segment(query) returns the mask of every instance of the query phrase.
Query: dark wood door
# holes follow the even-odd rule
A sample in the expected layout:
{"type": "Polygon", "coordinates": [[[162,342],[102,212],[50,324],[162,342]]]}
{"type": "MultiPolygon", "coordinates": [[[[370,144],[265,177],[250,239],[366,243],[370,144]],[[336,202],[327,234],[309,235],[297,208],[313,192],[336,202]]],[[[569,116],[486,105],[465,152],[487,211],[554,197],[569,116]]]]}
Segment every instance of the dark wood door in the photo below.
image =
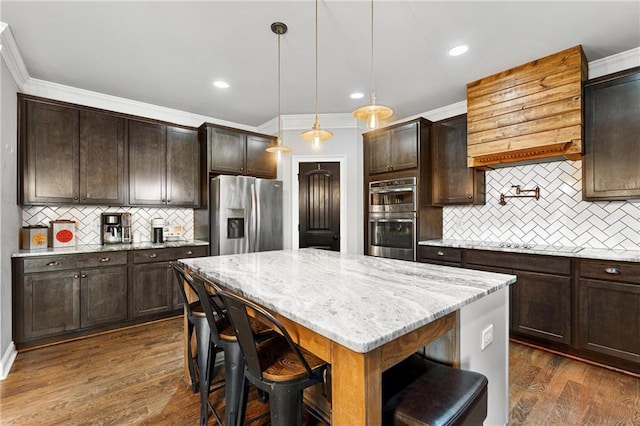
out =
{"type": "Polygon", "coordinates": [[[485,172],[467,167],[467,116],[465,114],[435,123],[432,128],[433,141],[432,145],[433,155],[433,170],[432,183],[433,205],[485,204],[485,172]]]}
{"type": "Polygon", "coordinates": [[[579,343],[581,348],[640,363],[640,285],[596,280],[580,279],[579,284],[579,343]]]}
{"type": "Polygon", "coordinates": [[[170,262],[156,262],[158,263],[141,264],[133,266],[133,281],[131,287],[131,316],[135,318],[171,311],[173,302],[173,284],[170,265],[170,262]]]}
{"type": "Polygon", "coordinates": [[[92,269],[81,272],[81,327],[87,327],[120,322],[126,320],[128,315],[127,302],[127,266],[115,267],[92,269]]]}
{"type": "Polygon", "coordinates": [[[583,170],[584,182],[583,199],[588,200],[620,200],[640,198],[640,124],[640,66],[629,71],[605,77],[585,86],[584,94],[585,98],[585,138],[583,170]]]}
{"type": "Polygon", "coordinates": [[[368,173],[370,174],[381,173],[390,171],[391,162],[390,153],[390,148],[391,132],[385,130],[369,135],[365,135],[365,154],[368,161],[368,173]]]}
{"type": "Polygon", "coordinates": [[[78,167],[79,163],[78,132],[78,126],[79,114],[77,109],[35,101],[25,100],[22,110],[26,115],[22,134],[26,141],[20,141],[26,151],[24,157],[26,161],[23,165],[24,177],[22,203],[27,204],[45,204],[49,203],[70,204],[79,202],[79,190],[78,167]]]}
{"type": "Polygon", "coordinates": [[[541,338],[545,340],[567,344],[571,344],[571,278],[541,273],[514,271],[517,276],[517,282],[511,286],[512,294],[511,300],[512,304],[512,329],[516,332],[541,338]]]}
{"type": "Polygon", "coordinates": [[[246,144],[246,174],[250,176],[275,179],[277,176],[277,167],[276,156],[264,150],[274,144],[274,139],[252,135],[247,135],[246,144]]]}
{"type": "Polygon", "coordinates": [[[78,329],[80,325],[80,273],[76,271],[63,271],[59,272],[28,274],[24,276],[24,313],[23,334],[22,338],[27,339],[55,334],[78,329]]]}
{"type": "Polygon", "coordinates": [[[80,153],[79,183],[80,189],[80,202],[90,204],[104,204],[112,206],[122,205],[126,203],[125,137],[125,123],[124,119],[107,114],[90,111],[80,111],[80,129],[79,133],[80,153]]]}
{"type": "Polygon", "coordinates": [[[389,149],[391,170],[395,171],[416,168],[418,167],[418,135],[419,125],[416,121],[396,128],[391,130],[390,145],[389,149]]]}
{"type": "Polygon", "coordinates": [[[299,247],[319,247],[336,251],[340,251],[340,163],[336,162],[321,163],[314,162],[310,163],[300,163],[299,168],[299,247]]]}
{"type": "Polygon", "coordinates": [[[130,205],[157,205],[166,204],[166,129],[164,125],[140,121],[130,120],[129,125],[129,145],[130,205]]]}
{"type": "Polygon", "coordinates": [[[238,131],[215,128],[209,128],[209,143],[210,161],[209,168],[211,172],[219,173],[238,174],[244,174],[245,162],[245,151],[246,135],[238,131]]]}
{"type": "Polygon", "coordinates": [[[168,206],[178,206],[197,207],[200,203],[200,151],[197,131],[193,130],[169,126],[167,129],[167,140],[166,144],[167,148],[167,196],[166,201],[168,206]]]}

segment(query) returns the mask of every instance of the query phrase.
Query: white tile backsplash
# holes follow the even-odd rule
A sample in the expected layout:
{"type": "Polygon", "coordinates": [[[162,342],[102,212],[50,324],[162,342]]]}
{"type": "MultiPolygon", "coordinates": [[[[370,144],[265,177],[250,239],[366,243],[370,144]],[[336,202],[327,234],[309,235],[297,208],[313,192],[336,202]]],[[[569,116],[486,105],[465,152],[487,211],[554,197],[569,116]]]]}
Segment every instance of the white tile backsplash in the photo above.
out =
{"type": "Polygon", "coordinates": [[[165,218],[168,224],[183,225],[183,239],[193,239],[194,223],[193,209],[163,208],[110,207],[98,207],[94,206],[86,207],[64,206],[56,207],[36,206],[22,208],[22,226],[42,224],[49,227],[49,221],[61,219],[76,220],[76,245],[91,244],[100,244],[100,228],[101,214],[105,212],[132,212],[132,234],[135,242],[145,242],[151,240],[151,227],[150,222],[152,218],[165,218]]]}
{"type": "Polygon", "coordinates": [[[591,248],[624,249],[640,249],[640,204],[622,201],[610,202],[582,202],[582,161],[560,161],[555,162],[501,168],[486,172],[486,206],[467,206],[445,207],[443,211],[443,238],[452,239],[497,242],[506,241],[547,245],[576,246],[591,248]],[[505,207],[498,204],[500,193],[515,195],[510,185],[520,185],[522,189],[533,189],[536,185],[540,187],[540,201],[533,198],[508,198],[505,207]]]}

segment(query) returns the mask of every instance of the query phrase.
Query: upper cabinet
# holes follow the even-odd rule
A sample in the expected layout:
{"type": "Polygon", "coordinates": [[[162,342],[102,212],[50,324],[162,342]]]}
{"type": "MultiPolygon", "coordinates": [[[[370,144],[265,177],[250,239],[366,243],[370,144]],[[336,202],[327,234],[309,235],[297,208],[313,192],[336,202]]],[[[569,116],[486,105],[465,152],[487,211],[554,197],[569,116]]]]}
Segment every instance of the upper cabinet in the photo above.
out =
{"type": "Polygon", "coordinates": [[[465,114],[434,123],[432,129],[433,170],[432,183],[432,204],[441,206],[448,205],[477,205],[485,203],[485,172],[481,170],[467,166],[467,116],[465,114]]]}
{"type": "Polygon", "coordinates": [[[468,141],[468,166],[473,167],[484,167],[530,160],[547,161],[559,157],[580,160],[582,152],[582,82],[586,79],[588,64],[580,45],[557,53],[490,76],[467,85],[468,141]]]}
{"type": "Polygon", "coordinates": [[[427,121],[421,119],[380,129],[363,134],[364,142],[365,170],[369,175],[390,172],[395,172],[412,169],[417,169],[419,164],[419,147],[421,138],[424,138],[424,131],[427,121]]]}
{"type": "Polygon", "coordinates": [[[80,109],[73,105],[19,94],[19,128],[21,173],[20,178],[19,203],[27,205],[76,204],[94,204],[123,205],[126,199],[125,170],[125,127],[123,118],[101,111],[80,109]]]}
{"type": "Polygon", "coordinates": [[[129,166],[130,205],[144,205],[192,207],[198,207],[200,203],[200,148],[198,140],[197,130],[166,125],[154,122],[129,120],[129,166]]]}
{"type": "Polygon", "coordinates": [[[640,66],[625,71],[590,80],[585,84],[584,91],[585,148],[583,166],[583,199],[588,201],[603,200],[623,200],[640,198],[640,123],[640,66]]]}
{"type": "Polygon", "coordinates": [[[215,174],[222,174],[245,175],[264,178],[277,178],[277,165],[275,155],[264,150],[275,143],[274,137],[206,123],[200,127],[201,138],[207,141],[209,161],[208,172],[215,174]]]}

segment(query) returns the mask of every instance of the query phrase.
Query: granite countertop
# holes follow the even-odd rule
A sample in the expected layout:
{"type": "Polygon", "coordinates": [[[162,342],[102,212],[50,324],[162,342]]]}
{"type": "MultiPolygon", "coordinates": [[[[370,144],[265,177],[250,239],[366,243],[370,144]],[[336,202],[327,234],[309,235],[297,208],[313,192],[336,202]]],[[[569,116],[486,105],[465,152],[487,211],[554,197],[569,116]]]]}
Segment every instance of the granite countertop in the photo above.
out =
{"type": "Polygon", "coordinates": [[[135,250],[150,249],[175,248],[186,246],[205,246],[209,244],[208,242],[199,240],[179,240],[175,241],[168,241],[164,243],[158,243],[144,242],[125,244],[110,244],[102,245],[98,244],[92,245],[77,245],[72,247],[39,249],[35,250],[20,250],[12,255],[12,257],[20,257],[43,256],[51,255],[74,254],[86,253],[135,250]]]}
{"type": "Polygon", "coordinates": [[[360,255],[353,255],[317,249],[301,249],[263,252],[238,255],[214,256],[179,260],[188,268],[332,340],[357,352],[364,353],[448,314],[474,301],[515,282],[515,276],[360,255]]]}
{"type": "Polygon", "coordinates": [[[520,244],[516,248],[512,243],[511,247],[505,247],[497,242],[470,241],[466,240],[438,239],[436,240],[419,241],[419,245],[441,247],[448,247],[496,251],[518,253],[557,256],[601,260],[633,262],[640,262],[640,250],[616,250],[561,246],[532,245],[530,248],[523,248],[520,244]]]}

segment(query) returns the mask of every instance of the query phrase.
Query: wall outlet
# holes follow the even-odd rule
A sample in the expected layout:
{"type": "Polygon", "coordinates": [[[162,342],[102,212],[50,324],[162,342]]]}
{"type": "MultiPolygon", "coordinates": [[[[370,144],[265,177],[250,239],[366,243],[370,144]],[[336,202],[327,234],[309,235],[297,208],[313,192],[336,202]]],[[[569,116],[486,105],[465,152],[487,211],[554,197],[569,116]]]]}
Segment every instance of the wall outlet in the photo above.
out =
{"type": "Polygon", "coordinates": [[[491,324],[486,328],[482,331],[481,350],[485,350],[493,341],[493,324],[491,324]]]}

